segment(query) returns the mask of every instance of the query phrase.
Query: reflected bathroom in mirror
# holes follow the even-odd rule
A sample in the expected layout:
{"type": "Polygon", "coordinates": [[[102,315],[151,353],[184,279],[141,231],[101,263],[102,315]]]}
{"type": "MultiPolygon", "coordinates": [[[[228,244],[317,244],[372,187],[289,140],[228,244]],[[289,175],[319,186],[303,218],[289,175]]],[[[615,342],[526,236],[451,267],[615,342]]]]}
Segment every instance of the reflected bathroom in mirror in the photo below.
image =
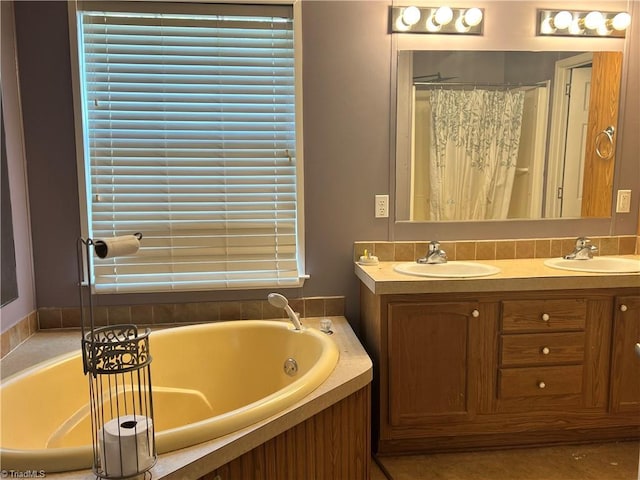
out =
{"type": "Polygon", "coordinates": [[[611,209],[617,121],[622,61],[622,52],[572,52],[484,51],[401,51],[397,58],[396,189],[396,220],[401,221],[463,221],[595,217],[609,217],[611,209]]]}

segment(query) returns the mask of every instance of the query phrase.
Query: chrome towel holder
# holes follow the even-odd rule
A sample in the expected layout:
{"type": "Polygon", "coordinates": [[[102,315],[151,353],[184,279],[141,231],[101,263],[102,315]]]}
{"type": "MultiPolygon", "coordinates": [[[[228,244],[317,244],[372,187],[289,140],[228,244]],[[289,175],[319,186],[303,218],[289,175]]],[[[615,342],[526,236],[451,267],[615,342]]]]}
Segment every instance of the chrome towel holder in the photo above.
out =
{"type": "Polygon", "coordinates": [[[615,132],[615,127],[612,125],[610,125],[596,135],[595,142],[595,147],[596,153],[599,158],[606,160],[610,159],[614,153],[614,149],[613,136],[615,132]],[[601,143],[606,137],[609,145],[609,152],[604,155],[600,149],[601,143]]]}

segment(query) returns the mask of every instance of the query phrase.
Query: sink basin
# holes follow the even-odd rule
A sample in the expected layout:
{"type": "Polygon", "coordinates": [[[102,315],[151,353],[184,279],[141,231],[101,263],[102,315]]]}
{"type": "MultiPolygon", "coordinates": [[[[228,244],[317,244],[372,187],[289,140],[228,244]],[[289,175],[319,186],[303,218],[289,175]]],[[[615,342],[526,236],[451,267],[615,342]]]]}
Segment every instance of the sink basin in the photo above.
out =
{"type": "Polygon", "coordinates": [[[415,262],[408,262],[399,264],[394,267],[395,272],[411,275],[430,277],[457,278],[482,277],[496,274],[500,272],[500,269],[494,266],[472,262],[452,261],[441,264],[419,264],[415,262]]]}
{"type": "Polygon", "coordinates": [[[586,260],[570,260],[562,258],[554,258],[545,260],[544,264],[549,267],[564,270],[598,273],[629,273],[640,272],[640,260],[627,258],[607,257],[596,257],[586,260]]]}

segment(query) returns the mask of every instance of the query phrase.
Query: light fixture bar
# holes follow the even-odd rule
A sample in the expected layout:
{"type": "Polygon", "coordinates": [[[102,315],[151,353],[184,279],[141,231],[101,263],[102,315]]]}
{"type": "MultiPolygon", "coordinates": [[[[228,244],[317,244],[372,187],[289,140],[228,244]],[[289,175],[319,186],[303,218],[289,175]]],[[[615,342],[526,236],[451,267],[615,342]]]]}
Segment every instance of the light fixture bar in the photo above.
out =
{"type": "Polygon", "coordinates": [[[600,37],[625,37],[626,29],[630,23],[631,16],[626,12],[585,11],[566,10],[537,10],[537,36],[600,37]]]}
{"type": "Polygon", "coordinates": [[[464,8],[455,8],[444,5],[435,7],[397,6],[391,8],[390,24],[391,33],[449,34],[483,35],[484,17],[484,9],[474,7],[464,8]]]}

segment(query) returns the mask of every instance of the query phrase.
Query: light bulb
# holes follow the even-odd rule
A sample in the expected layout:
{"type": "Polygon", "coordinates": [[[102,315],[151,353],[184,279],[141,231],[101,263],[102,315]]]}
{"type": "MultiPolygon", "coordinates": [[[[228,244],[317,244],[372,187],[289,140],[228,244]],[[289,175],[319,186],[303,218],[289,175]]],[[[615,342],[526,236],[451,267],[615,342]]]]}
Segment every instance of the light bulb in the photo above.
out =
{"type": "Polygon", "coordinates": [[[395,29],[400,32],[405,32],[410,30],[411,26],[406,25],[403,20],[402,16],[398,16],[395,22],[395,29]]]}
{"type": "Polygon", "coordinates": [[[555,28],[560,29],[565,29],[569,27],[573,19],[571,13],[567,11],[560,11],[554,16],[553,21],[555,28]]]}
{"type": "Polygon", "coordinates": [[[604,23],[604,18],[601,12],[596,11],[592,11],[585,16],[584,20],[584,24],[587,29],[595,30],[599,27],[604,23]]]}
{"type": "Polygon", "coordinates": [[[436,24],[434,20],[434,16],[430,16],[427,20],[425,26],[427,30],[428,31],[434,33],[432,32],[437,32],[441,30],[442,26],[443,25],[437,24],[436,24]]]}
{"type": "Polygon", "coordinates": [[[614,29],[619,31],[624,30],[630,25],[631,21],[631,17],[629,13],[625,12],[621,12],[614,16],[613,20],[611,21],[611,25],[614,29]]]}
{"type": "Polygon", "coordinates": [[[445,25],[451,22],[453,18],[453,11],[450,7],[446,6],[442,6],[437,9],[434,16],[435,24],[440,25],[445,25]]]}
{"type": "Polygon", "coordinates": [[[405,8],[402,14],[402,20],[405,25],[410,26],[414,25],[420,20],[421,14],[420,10],[416,6],[412,6],[405,8]]]}
{"type": "Polygon", "coordinates": [[[552,20],[549,16],[542,21],[540,31],[543,34],[550,34],[554,33],[555,29],[552,24],[552,20]]]}
{"type": "Polygon", "coordinates": [[[581,27],[580,22],[578,19],[574,19],[576,20],[573,20],[569,27],[569,33],[573,35],[579,35],[583,33],[583,29],[581,27]]]}
{"type": "Polygon", "coordinates": [[[466,11],[464,15],[464,23],[468,26],[472,27],[478,25],[482,21],[483,15],[482,10],[474,7],[466,11]]]}
{"type": "Polygon", "coordinates": [[[462,33],[467,32],[470,28],[465,24],[463,20],[463,16],[461,16],[456,20],[455,24],[455,28],[457,32],[462,33]]]}

